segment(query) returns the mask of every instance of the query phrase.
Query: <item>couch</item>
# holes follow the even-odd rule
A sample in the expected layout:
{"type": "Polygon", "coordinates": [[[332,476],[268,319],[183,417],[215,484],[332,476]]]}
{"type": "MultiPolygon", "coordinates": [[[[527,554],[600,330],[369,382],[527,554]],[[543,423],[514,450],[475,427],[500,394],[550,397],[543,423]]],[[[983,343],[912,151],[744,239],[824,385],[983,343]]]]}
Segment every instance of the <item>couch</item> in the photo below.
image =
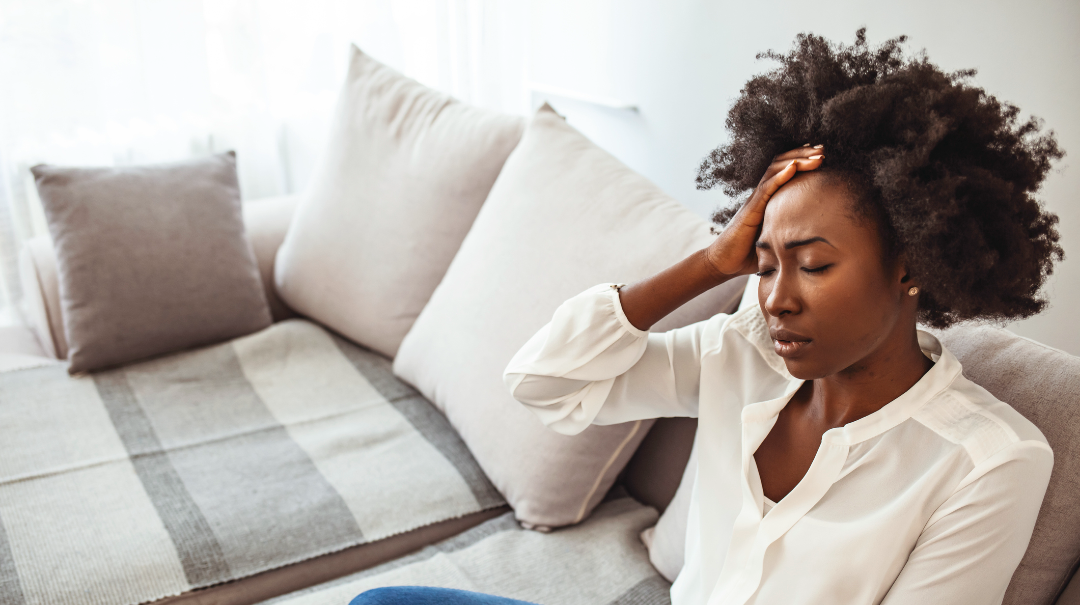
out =
{"type": "MultiPolygon", "coordinates": [[[[19,261],[29,324],[0,330],[0,509],[0,603],[316,604],[343,603],[363,589],[381,585],[426,583],[487,591],[542,603],[666,603],[673,569],[660,551],[660,532],[678,535],[696,420],[667,417],[621,432],[590,492],[568,518],[548,511],[559,506],[559,495],[537,502],[560,478],[539,477],[543,489],[519,485],[478,441],[472,419],[441,400],[443,393],[416,374],[419,353],[401,345],[412,366],[394,358],[398,344],[389,330],[369,339],[294,310],[280,295],[280,249],[305,198],[296,196],[245,202],[242,215],[274,322],[264,330],[231,340],[88,374],[66,375],[67,350],[56,256],[48,237],[28,242],[19,261]]],[[[1080,479],[1076,377],[1080,359],[990,326],[960,326],[939,335],[965,366],[965,373],[1039,425],[1056,451],[1055,471],[1034,536],[1004,602],[1080,604],[1080,580],[1073,579],[1080,556],[1080,516],[1074,511],[1080,479]]],[[[513,275],[462,269],[463,257],[481,255],[476,230],[519,227],[496,198],[510,196],[509,172],[542,175],[528,190],[541,191],[553,178],[512,155],[476,220],[468,216],[462,232],[473,230],[435,280],[513,280],[513,275]]],[[[658,193],[622,167],[598,158],[610,178],[654,201],[658,193]]],[[[693,313],[729,312],[750,301],[739,284],[693,313]]],[[[656,216],[627,205],[622,218],[646,233],[665,229],[656,216]]],[[[564,462],[537,449],[539,461],[514,462],[509,474],[526,475],[564,462]]],[[[530,268],[529,283],[564,279],[556,266],[546,273],[542,263],[530,268]]],[[[447,318],[424,308],[419,322],[452,331],[447,318]]],[[[547,108],[532,123],[566,129],[547,108]]],[[[430,303],[446,305],[448,286],[440,284],[430,303]]],[[[506,427],[531,420],[508,412],[499,422],[506,427]]],[[[544,143],[527,131],[521,147],[544,143]]],[[[574,221],[564,208],[556,219],[574,221]]],[[[530,214],[526,225],[544,220],[530,214]]]]}

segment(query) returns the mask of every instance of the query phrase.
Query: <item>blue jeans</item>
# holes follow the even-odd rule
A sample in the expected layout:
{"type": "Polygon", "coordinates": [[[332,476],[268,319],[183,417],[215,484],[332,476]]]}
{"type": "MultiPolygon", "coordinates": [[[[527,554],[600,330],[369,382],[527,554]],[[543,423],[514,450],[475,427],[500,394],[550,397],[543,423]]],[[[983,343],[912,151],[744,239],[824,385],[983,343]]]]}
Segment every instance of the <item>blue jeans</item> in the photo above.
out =
{"type": "Polygon", "coordinates": [[[481,593],[454,589],[417,586],[394,586],[371,589],[360,594],[351,601],[350,605],[536,605],[528,602],[481,593]]]}

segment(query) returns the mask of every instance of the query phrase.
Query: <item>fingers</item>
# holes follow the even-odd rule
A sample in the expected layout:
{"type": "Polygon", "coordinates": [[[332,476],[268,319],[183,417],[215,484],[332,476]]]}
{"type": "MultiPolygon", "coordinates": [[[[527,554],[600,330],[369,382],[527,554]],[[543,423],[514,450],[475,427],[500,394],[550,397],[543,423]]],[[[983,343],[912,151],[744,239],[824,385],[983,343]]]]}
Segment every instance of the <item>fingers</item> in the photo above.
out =
{"type": "Polygon", "coordinates": [[[808,171],[813,170],[821,166],[824,159],[824,150],[819,146],[817,147],[807,147],[794,150],[776,156],[767,170],[761,181],[763,183],[789,164],[794,160],[797,171],[808,171]]]}
{"type": "MultiPolygon", "coordinates": [[[[772,197],[781,186],[793,177],[798,170],[798,165],[801,160],[792,159],[770,178],[765,181],[759,189],[764,195],[765,201],[772,197]]],[[[821,159],[812,161],[820,164],[821,159]]],[[[811,160],[802,160],[805,162],[811,160]]]]}
{"type": "Polygon", "coordinates": [[[797,171],[806,171],[813,170],[821,166],[825,155],[819,153],[813,156],[811,156],[805,159],[800,159],[794,160],[797,171]]]}

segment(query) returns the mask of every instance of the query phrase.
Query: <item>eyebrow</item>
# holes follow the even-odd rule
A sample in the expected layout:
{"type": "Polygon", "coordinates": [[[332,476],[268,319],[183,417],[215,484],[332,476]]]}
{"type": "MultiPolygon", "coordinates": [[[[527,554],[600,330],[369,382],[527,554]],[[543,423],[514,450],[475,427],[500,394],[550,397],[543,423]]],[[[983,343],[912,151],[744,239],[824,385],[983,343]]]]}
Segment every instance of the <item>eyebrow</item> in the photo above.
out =
{"type": "MultiPolygon", "coordinates": [[[[816,242],[822,242],[830,246],[836,248],[826,239],[819,236],[815,236],[807,239],[791,241],[785,243],[784,248],[788,250],[816,242]]],[[[771,249],[771,246],[766,242],[759,240],[755,242],[755,247],[761,249],[771,249]]]]}

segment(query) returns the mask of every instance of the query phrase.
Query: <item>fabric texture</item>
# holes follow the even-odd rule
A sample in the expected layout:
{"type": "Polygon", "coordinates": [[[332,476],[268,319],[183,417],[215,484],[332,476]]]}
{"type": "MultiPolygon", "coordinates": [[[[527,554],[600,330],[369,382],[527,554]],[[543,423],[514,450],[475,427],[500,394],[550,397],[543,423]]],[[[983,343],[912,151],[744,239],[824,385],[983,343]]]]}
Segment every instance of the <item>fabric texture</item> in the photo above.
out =
{"type": "Polygon", "coordinates": [[[1003,601],[1008,605],[1051,605],[1064,588],[1080,560],[1080,513],[1076,498],[1080,489],[1080,358],[992,326],[958,326],[938,333],[941,340],[963,364],[965,376],[986,389],[996,397],[1007,402],[1042,431],[1055,454],[1055,465],[1029,546],[1013,577],[1003,601]]]}
{"type": "Polygon", "coordinates": [[[466,105],[418,83],[373,60],[354,46],[349,70],[332,125],[329,143],[279,252],[275,274],[278,292],[288,306],[357,342],[392,357],[444,274],[512,149],[517,145],[524,127],[523,119],[466,105]]]}
{"type": "Polygon", "coordinates": [[[116,168],[67,168],[39,165],[32,168],[56,252],[60,298],[70,373],[92,370],[237,337],[264,328],[272,322],[251,247],[244,235],[234,153],[228,152],[204,159],[167,164],[116,168]]]}
{"type": "Polygon", "coordinates": [[[753,455],[803,381],[792,377],[774,350],[761,309],[755,306],[665,333],[642,332],[625,320],[617,291],[603,283],[563,303],[549,323],[524,345],[508,366],[505,379],[515,396],[547,425],[564,434],[578,434],[592,424],[611,424],[658,416],[698,416],[697,475],[692,489],[686,534],[685,563],[671,590],[675,605],[838,602],[899,604],[918,603],[984,604],[1001,602],[1011,577],[1026,550],[1051,473],[1054,455],[1037,426],[962,375],[960,363],[931,333],[917,333],[922,351],[936,364],[904,394],[863,418],[825,432],[811,467],[792,491],[768,511],[753,455]]]}
{"type": "Polygon", "coordinates": [[[544,533],[526,530],[508,513],[485,522],[458,535],[391,562],[325,584],[267,601],[264,605],[323,605],[329,603],[345,603],[367,590],[387,586],[418,585],[473,591],[544,605],[668,605],[670,585],[650,565],[644,548],[636,537],[642,528],[655,522],[657,512],[618,492],[597,508],[591,517],[579,525],[544,533]]]}
{"type": "Polygon", "coordinates": [[[0,604],[139,604],[262,572],[362,543],[371,543],[415,528],[505,504],[443,416],[412,389],[392,376],[389,361],[303,320],[289,320],[231,342],[86,375],[68,376],[61,365],[0,373],[0,535],[0,604]]]}
{"type": "MultiPolygon", "coordinates": [[[[553,527],[580,522],[602,498],[651,426],[652,420],[590,429],[580,436],[571,437],[550,432],[509,396],[499,377],[516,350],[550,317],[551,310],[573,293],[601,278],[629,282],[651,275],[707,245],[712,240],[707,223],[575,131],[547,105],[538,111],[505,166],[448,272],[401,346],[393,369],[442,409],[522,522],[538,527],[553,527]]],[[[730,307],[739,295],[740,281],[715,290],[684,307],[664,321],[668,327],[688,324],[730,307]]]]}

